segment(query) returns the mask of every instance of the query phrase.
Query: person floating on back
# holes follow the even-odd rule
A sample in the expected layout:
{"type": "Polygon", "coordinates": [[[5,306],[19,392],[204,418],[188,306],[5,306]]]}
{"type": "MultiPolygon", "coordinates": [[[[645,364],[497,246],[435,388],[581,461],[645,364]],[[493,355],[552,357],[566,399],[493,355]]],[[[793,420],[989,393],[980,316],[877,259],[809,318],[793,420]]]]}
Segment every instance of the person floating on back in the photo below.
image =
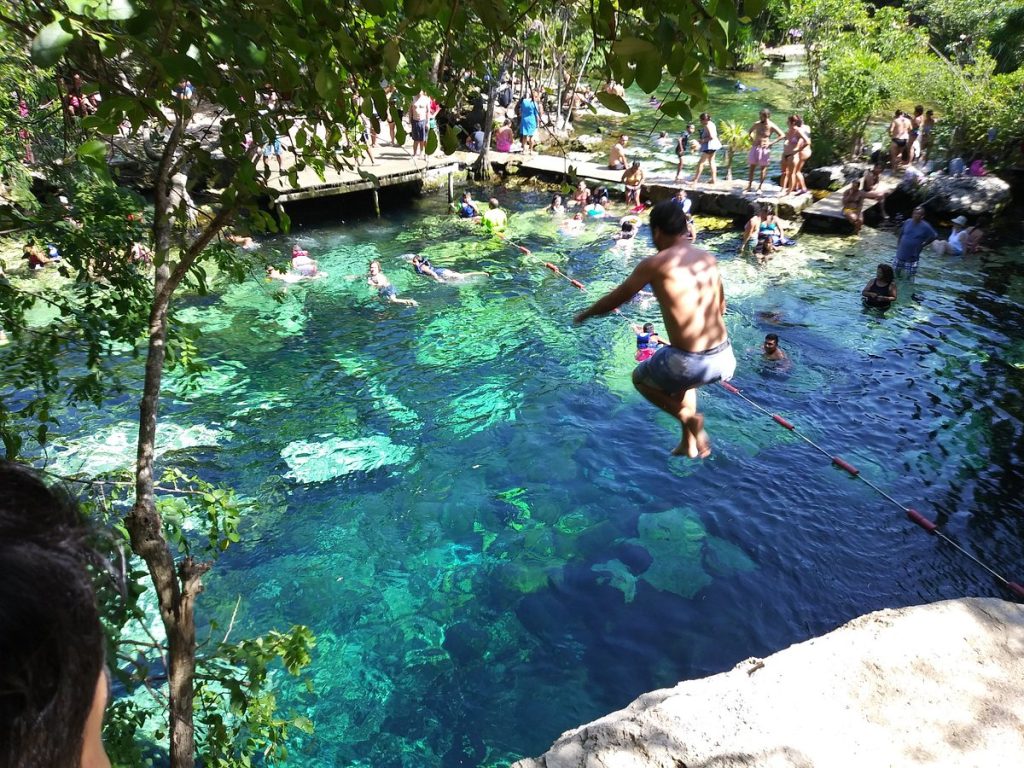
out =
{"type": "Polygon", "coordinates": [[[686,235],[686,220],[678,205],[670,200],[655,205],[650,216],[652,239],[659,252],[642,260],[622,283],[574,318],[576,324],[612,311],[630,300],[649,283],[659,303],[670,343],[634,369],[633,382],[638,391],[654,405],[679,420],[682,430],[681,440],[672,453],[698,459],[711,455],[710,441],[704,427],[704,416],[697,410],[696,388],[733,377],[736,363],[723,318],[726,307],[724,289],[714,256],[692,245],[686,235]]]}

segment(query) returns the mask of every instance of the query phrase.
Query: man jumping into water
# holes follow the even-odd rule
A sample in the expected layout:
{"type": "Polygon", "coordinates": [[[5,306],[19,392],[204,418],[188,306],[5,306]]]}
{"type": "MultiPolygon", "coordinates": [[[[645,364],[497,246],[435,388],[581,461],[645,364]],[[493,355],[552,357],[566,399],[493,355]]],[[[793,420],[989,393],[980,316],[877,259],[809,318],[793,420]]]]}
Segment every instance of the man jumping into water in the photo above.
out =
{"type": "Polygon", "coordinates": [[[710,441],[703,427],[704,417],[697,410],[696,387],[732,377],[736,363],[723,319],[726,304],[723,287],[714,256],[693,246],[686,236],[686,220],[680,208],[671,200],[657,204],[649,215],[652,240],[659,250],[656,255],[643,259],[625,281],[574,318],[574,323],[581,323],[591,317],[607,314],[628,301],[649,283],[660,306],[670,345],[660,348],[650,359],[639,364],[633,371],[633,385],[650,402],[679,420],[682,427],[682,438],[672,454],[700,458],[710,455],[710,441]]]}

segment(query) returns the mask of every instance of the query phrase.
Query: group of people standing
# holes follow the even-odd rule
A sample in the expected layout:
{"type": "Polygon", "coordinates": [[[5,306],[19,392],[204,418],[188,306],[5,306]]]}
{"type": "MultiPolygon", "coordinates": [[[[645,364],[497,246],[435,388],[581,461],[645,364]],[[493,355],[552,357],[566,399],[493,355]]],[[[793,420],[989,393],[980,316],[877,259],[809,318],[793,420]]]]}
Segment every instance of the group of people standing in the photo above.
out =
{"type": "MultiPolygon", "coordinates": [[[[752,192],[755,174],[759,172],[758,192],[762,191],[775,144],[783,142],[781,158],[781,198],[790,194],[802,195],[808,192],[802,169],[812,155],[810,130],[799,114],[790,115],[787,121],[787,130],[783,130],[771,120],[771,112],[767,109],[762,109],[757,122],[753,124],[747,134],[751,142],[751,148],[748,153],[748,183],[745,192],[752,192]]],[[[684,157],[688,154],[693,143],[699,155],[695,171],[688,183],[699,185],[705,167],[709,169],[711,186],[717,185],[717,152],[723,148],[716,124],[709,113],[702,113],[699,118],[701,126],[699,133],[691,123],[680,136],[676,145],[678,163],[675,181],[679,182],[682,175],[684,157]]]]}

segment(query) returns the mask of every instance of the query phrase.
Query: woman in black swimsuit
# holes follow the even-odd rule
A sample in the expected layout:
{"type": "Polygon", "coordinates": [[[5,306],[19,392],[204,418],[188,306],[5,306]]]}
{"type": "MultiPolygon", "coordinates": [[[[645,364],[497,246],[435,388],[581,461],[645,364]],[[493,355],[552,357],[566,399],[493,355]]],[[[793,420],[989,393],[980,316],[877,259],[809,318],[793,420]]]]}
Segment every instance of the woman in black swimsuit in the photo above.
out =
{"type": "Polygon", "coordinates": [[[877,270],[875,279],[869,283],[862,292],[864,306],[887,309],[897,300],[897,289],[894,280],[894,271],[892,266],[888,264],[879,264],[877,270]]]}

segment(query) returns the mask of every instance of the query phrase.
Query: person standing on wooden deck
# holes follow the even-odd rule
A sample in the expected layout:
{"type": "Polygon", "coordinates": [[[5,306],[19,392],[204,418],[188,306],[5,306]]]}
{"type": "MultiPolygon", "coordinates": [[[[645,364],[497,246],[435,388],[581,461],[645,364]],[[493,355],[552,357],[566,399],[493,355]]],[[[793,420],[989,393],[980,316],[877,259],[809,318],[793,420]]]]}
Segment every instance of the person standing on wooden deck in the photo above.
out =
{"type": "Polygon", "coordinates": [[[431,115],[431,99],[422,88],[410,106],[411,133],[413,141],[413,158],[417,157],[421,152],[426,155],[425,147],[428,134],[428,125],[431,115]]]}
{"type": "Polygon", "coordinates": [[[780,138],[784,135],[782,130],[770,119],[770,111],[764,108],[760,113],[760,119],[755,122],[748,133],[748,137],[752,139],[752,147],[748,155],[748,163],[749,167],[747,192],[751,191],[754,177],[755,167],[760,168],[760,179],[758,191],[762,190],[771,157],[771,136],[776,133],[780,138]]]}
{"type": "Polygon", "coordinates": [[[716,153],[723,146],[718,137],[717,128],[709,113],[701,113],[700,118],[702,126],[700,137],[700,157],[691,183],[695,185],[699,184],[703,169],[707,164],[710,168],[711,185],[715,186],[717,182],[717,170],[715,157],[716,153]]]}
{"type": "Polygon", "coordinates": [[[672,201],[662,201],[651,210],[650,221],[653,243],[659,250],[657,254],[643,259],[621,284],[574,318],[577,325],[592,317],[607,314],[630,300],[649,283],[660,306],[670,345],[661,347],[650,359],[640,363],[633,371],[633,385],[647,400],[680,421],[682,438],[672,454],[705,459],[711,451],[709,438],[704,429],[704,417],[697,409],[696,388],[733,377],[736,362],[723,318],[726,307],[723,285],[714,255],[693,246],[686,236],[686,220],[680,208],[672,201]]]}

